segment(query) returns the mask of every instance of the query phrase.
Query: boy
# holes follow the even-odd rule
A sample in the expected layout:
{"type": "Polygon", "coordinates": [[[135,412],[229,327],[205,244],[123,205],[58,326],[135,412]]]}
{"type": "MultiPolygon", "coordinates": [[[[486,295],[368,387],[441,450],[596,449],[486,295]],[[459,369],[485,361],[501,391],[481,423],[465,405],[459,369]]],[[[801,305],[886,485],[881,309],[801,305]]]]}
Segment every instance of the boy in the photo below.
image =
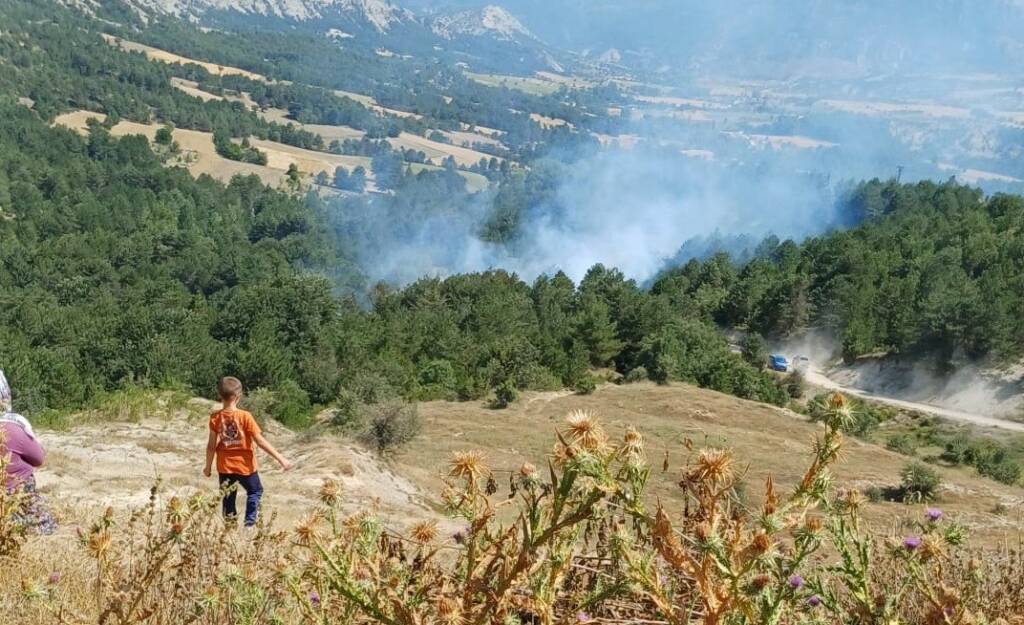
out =
{"type": "Polygon", "coordinates": [[[245,527],[252,527],[256,523],[260,501],[263,491],[256,465],[254,445],[261,448],[278,462],[284,471],[290,470],[293,466],[279,454],[262,435],[260,427],[250,413],[236,408],[243,391],[241,382],[236,377],[223,377],[218,384],[218,394],[222,402],[222,409],[212,414],[209,420],[209,432],[204,475],[210,477],[213,460],[216,455],[220,486],[224,493],[222,505],[225,518],[232,522],[236,517],[236,483],[246,491],[245,527]]]}

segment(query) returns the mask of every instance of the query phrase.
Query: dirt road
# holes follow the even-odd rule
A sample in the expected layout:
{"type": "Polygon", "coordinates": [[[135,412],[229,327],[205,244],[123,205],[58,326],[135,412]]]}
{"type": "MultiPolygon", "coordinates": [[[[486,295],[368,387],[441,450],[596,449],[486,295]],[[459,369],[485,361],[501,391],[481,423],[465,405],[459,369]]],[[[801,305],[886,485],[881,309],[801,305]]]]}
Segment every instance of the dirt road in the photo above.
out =
{"type": "Polygon", "coordinates": [[[1008,420],[946,408],[929,404],[914,402],[873,394],[863,390],[842,385],[832,380],[817,368],[811,366],[805,370],[805,379],[809,384],[831,390],[835,390],[865,399],[879,402],[897,407],[931,414],[939,417],[981,426],[1019,432],[1024,432],[1024,424],[1008,420]]]}

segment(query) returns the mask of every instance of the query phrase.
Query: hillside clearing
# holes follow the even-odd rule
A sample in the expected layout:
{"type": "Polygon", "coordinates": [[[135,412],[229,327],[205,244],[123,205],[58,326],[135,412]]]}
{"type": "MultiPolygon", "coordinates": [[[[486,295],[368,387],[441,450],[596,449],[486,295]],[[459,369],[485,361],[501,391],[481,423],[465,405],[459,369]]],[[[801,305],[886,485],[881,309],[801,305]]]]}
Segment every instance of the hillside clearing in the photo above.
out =
{"type": "MultiPolygon", "coordinates": [[[[181,148],[181,156],[172,163],[184,165],[194,177],[206,174],[216,179],[227,182],[236,175],[256,174],[266,185],[279,186],[284,183],[290,165],[295,164],[301,173],[312,176],[324,171],[331,175],[338,166],[351,170],[361,166],[369,172],[370,168],[370,158],[358,156],[336,155],[299,148],[275,142],[253,139],[252,144],[267,154],[268,162],[266,166],[229,160],[216,153],[212,133],[183,129],[175,129],[172,136],[181,148]]],[[[87,132],[87,120],[93,118],[103,122],[105,115],[88,111],[76,111],[58,116],[53,123],[65,126],[83,134],[87,132]]],[[[160,125],[121,121],[110,130],[113,136],[142,135],[152,141],[160,125]]]]}
{"type": "Polygon", "coordinates": [[[574,128],[574,125],[561,118],[554,118],[535,113],[531,113],[529,116],[531,120],[538,124],[543,128],[548,129],[562,126],[566,126],[570,128],[574,128]]]}
{"type": "Polygon", "coordinates": [[[541,96],[550,95],[560,90],[565,85],[539,78],[492,74],[485,74],[469,72],[464,72],[465,76],[479,83],[490,87],[507,88],[521,91],[527,94],[541,96]]]}
{"type": "MultiPolygon", "coordinates": [[[[394,149],[420,151],[424,152],[430,164],[441,166],[446,158],[452,157],[458,165],[469,167],[478,164],[481,159],[490,160],[491,155],[466,147],[478,143],[499,147],[503,145],[491,136],[467,131],[441,133],[453,140],[452,144],[436,141],[408,132],[403,132],[397,137],[386,139],[394,149]]],[[[364,131],[348,126],[302,123],[290,119],[288,111],[278,108],[257,109],[257,114],[267,121],[284,125],[292,124],[296,127],[321,136],[327,144],[335,140],[342,142],[349,140],[359,141],[366,135],[364,131]]],[[[251,108],[256,106],[247,92],[234,96],[222,96],[201,90],[195,82],[173,79],[171,84],[185,92],[205,100],[216,99],[230,99],[241,102],[251,108]]],[[[505,159],[494,157],[500,162],[505,159]]]]}
{"type": "Polygon", "coordinates": [[[269,83],[273,81],[262,75],[243,69],[193,59],[150,46],[122,39],[106,34],[102,34],[105,41],[109,44],[131,52],[141,52],[149,59],[169,64],[194,64],[202,67],[211,74],[220,76],[225,75],[237,75],[254,80],[269,83]]]}
{"type": "Polygon", "coordinates": [[[381,105],[371,96],[340,90],[334,90],[333,93],[337,96],[351,99],[361,104],[367,108],[382,116],[390,115],[397,117],[418,119],[423,119],[423,116],[419,114],[385,107],[381,105]]]}

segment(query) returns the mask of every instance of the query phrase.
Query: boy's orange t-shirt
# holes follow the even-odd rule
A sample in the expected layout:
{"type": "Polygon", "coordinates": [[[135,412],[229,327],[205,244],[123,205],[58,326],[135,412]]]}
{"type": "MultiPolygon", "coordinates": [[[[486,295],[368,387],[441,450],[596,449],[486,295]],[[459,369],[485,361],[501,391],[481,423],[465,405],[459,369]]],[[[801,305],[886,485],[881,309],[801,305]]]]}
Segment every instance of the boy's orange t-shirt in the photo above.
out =
{"type": "Polygon", "coordinates": [[[221,410],[210,415],[209,429],[217,435],[216,457],[218,474],[253,475],[257,470],[253,437],[262,431],[250,412],[242,410],[221,410]]]}

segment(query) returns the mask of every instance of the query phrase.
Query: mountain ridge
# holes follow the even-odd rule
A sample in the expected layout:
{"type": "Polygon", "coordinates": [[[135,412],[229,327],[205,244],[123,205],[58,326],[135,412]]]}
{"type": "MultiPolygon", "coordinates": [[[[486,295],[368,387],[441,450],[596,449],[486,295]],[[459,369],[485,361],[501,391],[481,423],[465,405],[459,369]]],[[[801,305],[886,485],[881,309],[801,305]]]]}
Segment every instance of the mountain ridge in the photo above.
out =
{"type": "Polygon", "coordinates": [[[458,36],[492,36],[499,40],[514,41],[524,38],[535,41],[539,39],[516,17],[503,7],[496,5],[487,5],[479,9],[473,9],[437,16],[431,21],[431,30],[440,37],[450,40],[458,36]]]}

